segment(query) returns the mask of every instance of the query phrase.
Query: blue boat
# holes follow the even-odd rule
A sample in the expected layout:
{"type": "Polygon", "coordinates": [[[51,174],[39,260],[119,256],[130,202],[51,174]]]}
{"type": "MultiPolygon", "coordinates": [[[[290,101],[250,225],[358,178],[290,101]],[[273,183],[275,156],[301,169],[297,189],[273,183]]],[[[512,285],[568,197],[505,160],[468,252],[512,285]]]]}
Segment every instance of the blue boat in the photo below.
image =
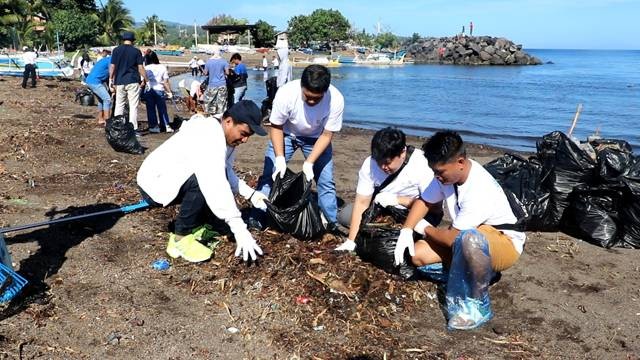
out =
{"type": "MultiPolygon", "coordinates": [[[[54,59],[46,57],[38,57],[36,60],[37,72],[38,76],[43,77],[67,78],[72,76],[74,71],[72,67],[62,59],[54,59]]],[[[12,56],[4,54],[0,54],[0,76],[22,76],[24,72],[24,63],[21,56],[12,56]]]]}

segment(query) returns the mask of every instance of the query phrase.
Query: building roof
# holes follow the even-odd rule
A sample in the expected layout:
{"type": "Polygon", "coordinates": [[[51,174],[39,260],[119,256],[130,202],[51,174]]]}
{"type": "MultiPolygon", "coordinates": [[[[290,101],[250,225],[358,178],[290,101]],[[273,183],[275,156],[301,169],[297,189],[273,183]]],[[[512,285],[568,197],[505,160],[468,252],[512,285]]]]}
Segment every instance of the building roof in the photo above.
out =
{"type": "Polygon", "coordinates": [[[247,30],[255,30],[257,25],[204,25],[200,27],[210,33],[239,33],[243,32],[247,30]]]}

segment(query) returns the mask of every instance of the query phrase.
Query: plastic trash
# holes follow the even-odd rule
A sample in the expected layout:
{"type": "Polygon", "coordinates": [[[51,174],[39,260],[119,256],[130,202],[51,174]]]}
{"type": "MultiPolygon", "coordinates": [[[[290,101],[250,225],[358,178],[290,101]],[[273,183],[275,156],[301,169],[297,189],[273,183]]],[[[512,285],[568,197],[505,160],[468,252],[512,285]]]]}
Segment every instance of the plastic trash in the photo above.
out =
{"type": "Polygon", "coordinates": [[[170,265],[169,261],[168,260],[164,258],[162,258],[155,260],[152,264],[152,268],[155,270],[159,271],[163,271],[169,269],[170,265]]]}
{"type": "Polygon", "coordinates": [[[461,330],[477,328],[490,320],[493,316],[488,289],[491,281],[495,274],[491,266],[491,261],[487,239],[476,229],[461,231],[453,242],[452,258],[445,294],[448,325],[449,330],[457,329],[461,330]]]}
{"type": "Polygon", "coordinates": [[[144,154],[144,149],[137,140],[134,128],[125,115],[119,115],[112,117],[106,121],[105,131],[107,140],[110,145],[115,151],[133,154],[144,154]]]}
{"type": "Polygon", "coordinates": [[[317,201],[313,195],[311,187],[311,182],[305,180],[303,173],[295,173],[288,169],[283,177],[277,177],[272,186],[267,205],[267,210],[271,223],[283,233],[288,233],[299,239],[307,240],[319,238],[326,230],[322,222],[317,201]]]}
{"type": "Polygon", "coordinates": [[[622,177],[622,181],[625,187],[625,198],[620,215],[620,222],[623,227],[623,232],[619,235],[620,241],[619,246],[633,248],[640,248],[640,158],[635,157],[632,161],[627,174],[622,177]]]}
{"type": "Polygon", "coordinates": [[[438,283],[447,283],[449,274],[448,270],[444,268],[442,263],[433,263],[435,264],[430,264],[418,267],[417,268],[420,275],[428,280],[438,283]]]}

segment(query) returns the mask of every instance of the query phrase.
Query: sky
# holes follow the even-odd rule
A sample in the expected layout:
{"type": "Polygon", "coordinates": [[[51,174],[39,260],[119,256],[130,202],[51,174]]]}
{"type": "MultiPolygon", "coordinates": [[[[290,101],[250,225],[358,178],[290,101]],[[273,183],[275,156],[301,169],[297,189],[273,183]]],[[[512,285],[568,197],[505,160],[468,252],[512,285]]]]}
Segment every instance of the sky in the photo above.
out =
{"type": "Polygon", "coordinates": [[[637,20],[640,15],[640,0],[409,0],[405,1],[343,0],[306,1],[298,0],[254,0],[222,1],[191,0],[181,1],[160,0],[153,2],[138,0],[123,0],[136,21],[142,21],[145,17],[157,14],[160,19],[179,23],[204,25],[210,18],[223,13],[234,17],[247,19],[250,24],[262,19],[279,30],[286,30],[288,19],[297,15],[308,15],[318,8],[339,10],[355,28],[375,34],[378,22],[382,31],[390,31],[397,35],[406,36],[417,33],[423,36],[450,36],[460,32],[463,24],[468,34],[469,22],[474,22],[474,35],[487,35],[507,38],[530,49],[640,49],[640,25],[637,20]]]}

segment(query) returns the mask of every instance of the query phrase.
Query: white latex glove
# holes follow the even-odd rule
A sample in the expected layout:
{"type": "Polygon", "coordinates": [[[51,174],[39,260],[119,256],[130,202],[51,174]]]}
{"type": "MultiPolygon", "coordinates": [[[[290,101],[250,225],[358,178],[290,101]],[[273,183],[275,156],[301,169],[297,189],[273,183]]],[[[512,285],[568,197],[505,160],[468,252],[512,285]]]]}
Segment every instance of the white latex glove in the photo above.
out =
{"type": "Polygon", "coordinates": [[[276,177],[277,179],[277,177],[279,173],[280,177],[284,177],[287,168],[286,161],[284,156],[276,156],[275,160],[274,169],[272,176],[272,178],[275,182],[276,177]]]}
{"type": "Polygon", "coordinates": [[[425,229],[430,226],[432,226],[427,220],[423,219],[421,219],[416,225],[414,228],[414,231],[422,235],[425,235],[425,229]]]}
{"type": "Polygon", "coordinates": [[[305,161],[303,164],[302,170],[307,180],[308,181],[312,181],[314,178],[313,163],[307,162],[305,161]]]}
{"type": "Polygon", "coordinates": [[[173,96],[172,92],[167,92],[166,94],[166,98],[168,99],[172,99],[173,97],[173,96]]]}
{"type": "Polygon", "coordinates": [[[265,211],[267,210],[267,206],[264,200],[268,200],[268,197],[261,192],[257,191],[254,191],[252,195],[250,196],[249,200],[254,208],[256,208],[265,211]]]}
{"type": "Polygon", "coordinates": [[[356,243],[352,240],[348,239],[345,241],[339,246],[335,248],[335,251],[354,251],[356,247],[356,243]]]}
{"type": "Polygon", "coordinates": [[[258,255],[263,255],[262,251],[249,231],[245,230],[238,233],[239,234],[234,234],[236,240],[237,248],[236,246],[235,256],[237,257],[242,254],[243,261],[252,260],[256,260],[258,255]]]}
{"type": "Polygon", "coordinates": [[[400,265],[404,259],[404,253],[407,248],[411,256],[415,256],[415,250],[413,236],[413,229],[407,228],[403,228],[400,232],[396,246],[394,252],[394,262],[396,266],[400,265]]]}
{"type": "Polygon", "coordinates": [[[382,192],[375,196],[374,202],[384,207],[392,206],[396,206],[400,204],[399,203],[397,195],[389,192],[382,192]]]}

